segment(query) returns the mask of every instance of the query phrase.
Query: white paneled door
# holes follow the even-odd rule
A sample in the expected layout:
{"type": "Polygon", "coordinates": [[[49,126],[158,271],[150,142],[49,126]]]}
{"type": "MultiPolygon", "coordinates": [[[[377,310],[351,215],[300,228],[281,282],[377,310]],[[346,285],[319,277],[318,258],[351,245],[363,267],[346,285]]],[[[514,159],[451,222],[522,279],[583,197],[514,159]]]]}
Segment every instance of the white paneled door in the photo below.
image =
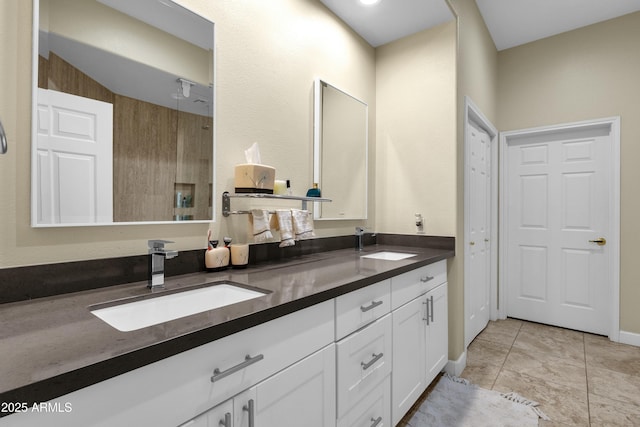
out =
{"type": "Polygon", "coordinates": [[[608,335],[611,329],[611,313],[612,291],[610,249],[605,240],[614,238],[611,199],[613,180],[612,162],[613,150],[612,128],[610,124],[563,128],[542,132],[524,133],[508,138],[506,145],[506,166],[504,184],[506,227],[504,259],[507,294],[507,316],[594,333],[608,335]]]}
{"type": "Polygon", "coordinates": [[[469,263],[469,277],[464,280],[469,280],[468,297],[466,312],[467,345],[486,327],[490,318],[490,282],[491,260],[490,242],[491,206],[491,180],[490,171],[491,147],[489,134],[474,122],[470,121],[467,126],[466,145],[469,152],[467,171],[469,175],[469,223],[467,253],[467,259],[469,263]]]}
{"type": "Polygon", "coordinates": [[[90,223],[112,222],[113,214],[113,181],[112,177],[113,139],[113,108],[112,104],[51,90],[38,89],[37,148],[33,165],[38,174],[33,193],[39,210],[34,221],[38,224],[90,223]]]}

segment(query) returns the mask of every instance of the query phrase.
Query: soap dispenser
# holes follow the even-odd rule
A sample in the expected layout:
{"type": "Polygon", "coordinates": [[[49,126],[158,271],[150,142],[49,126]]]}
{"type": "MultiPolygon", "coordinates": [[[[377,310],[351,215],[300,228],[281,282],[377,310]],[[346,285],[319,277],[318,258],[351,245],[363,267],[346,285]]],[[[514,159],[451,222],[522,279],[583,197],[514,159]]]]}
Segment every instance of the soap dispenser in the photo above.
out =
{"type": "Polygon", "coordinates": [[[217,247],[218,243],[218,240],[210,240],[208,247],[205,253],[205,266],[208,271],[217,271],[225,269],[229,266],[230,253],[229,249],[225,247],[217,247]]]}
{"type": "Polygon", "coordinates": [[[313,183],[313,188],[309,189],[306,194],[306,197],[321,197],[321,192],[319,188],[317,183],[313,183]]]}

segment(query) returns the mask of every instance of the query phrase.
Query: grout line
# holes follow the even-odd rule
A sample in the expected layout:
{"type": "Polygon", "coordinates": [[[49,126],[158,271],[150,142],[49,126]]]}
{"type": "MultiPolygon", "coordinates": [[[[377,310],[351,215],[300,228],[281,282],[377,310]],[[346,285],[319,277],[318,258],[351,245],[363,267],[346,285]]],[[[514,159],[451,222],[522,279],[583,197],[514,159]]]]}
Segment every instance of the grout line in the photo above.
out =
{"type": "Polygon", "coordinates": [[[513,348],[513,346],[522,328],[523,323],[521,321],[521,323],[515,336],[511,344],[503,362],[491,386],[491,390],[494,390],[494,388],[498,378],[502,372],[506,363],[507,359],[509,356],[513,348]]]}
{"type": "Polygon", "coordinates": [[[585,333],[583,333],[583,343],[584,355],[585,377],[586,389],[587,407],[588,425],[591,426],[591,415],[590,413],[591,411],[589,393],[589,381],[587,361],[587,346],[586,342],[585,333]]]}

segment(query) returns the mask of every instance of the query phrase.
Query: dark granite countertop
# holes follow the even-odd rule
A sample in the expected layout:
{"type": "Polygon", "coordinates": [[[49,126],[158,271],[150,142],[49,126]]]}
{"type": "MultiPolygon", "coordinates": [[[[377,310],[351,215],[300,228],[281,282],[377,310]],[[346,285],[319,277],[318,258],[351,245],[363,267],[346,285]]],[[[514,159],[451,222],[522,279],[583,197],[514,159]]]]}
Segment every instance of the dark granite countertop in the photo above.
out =
{"type": "Polygon", "coordinates": [[[454,250],[413,247],[378,245],[366,247],[365,252],[392,251],[417,253],[415,257],[394,261],[361,258],[362,252],[346,249],[302,256],[291,260],[262,264],[239,270],[231,269],[215,273],[197,273],[166,278],[167,291],[223,280],[227,280],[268,290],[265,296],[130,332],[121,332],[94,316],[87,307],[100,303],[148,294],[145,281],[105,288],[0,305],[0,402],[25,402],[29,404],[46,401],[226,336],[422,266],[454,256],[454,250]]]}

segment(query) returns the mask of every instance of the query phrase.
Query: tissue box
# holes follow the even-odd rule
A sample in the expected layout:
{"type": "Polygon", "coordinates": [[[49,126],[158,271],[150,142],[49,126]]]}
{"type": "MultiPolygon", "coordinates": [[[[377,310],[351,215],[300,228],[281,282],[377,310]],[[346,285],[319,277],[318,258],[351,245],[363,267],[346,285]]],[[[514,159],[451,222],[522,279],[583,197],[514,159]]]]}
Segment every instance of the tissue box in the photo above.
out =
{"type": "Polygon", "coordinates": [[[256,193],[273,194],[274,183],[275,179],[275,168],[269,166],[258,164],[241,164],[235,166],[235,179],[234,181],[236,193],[256,193]]]}

